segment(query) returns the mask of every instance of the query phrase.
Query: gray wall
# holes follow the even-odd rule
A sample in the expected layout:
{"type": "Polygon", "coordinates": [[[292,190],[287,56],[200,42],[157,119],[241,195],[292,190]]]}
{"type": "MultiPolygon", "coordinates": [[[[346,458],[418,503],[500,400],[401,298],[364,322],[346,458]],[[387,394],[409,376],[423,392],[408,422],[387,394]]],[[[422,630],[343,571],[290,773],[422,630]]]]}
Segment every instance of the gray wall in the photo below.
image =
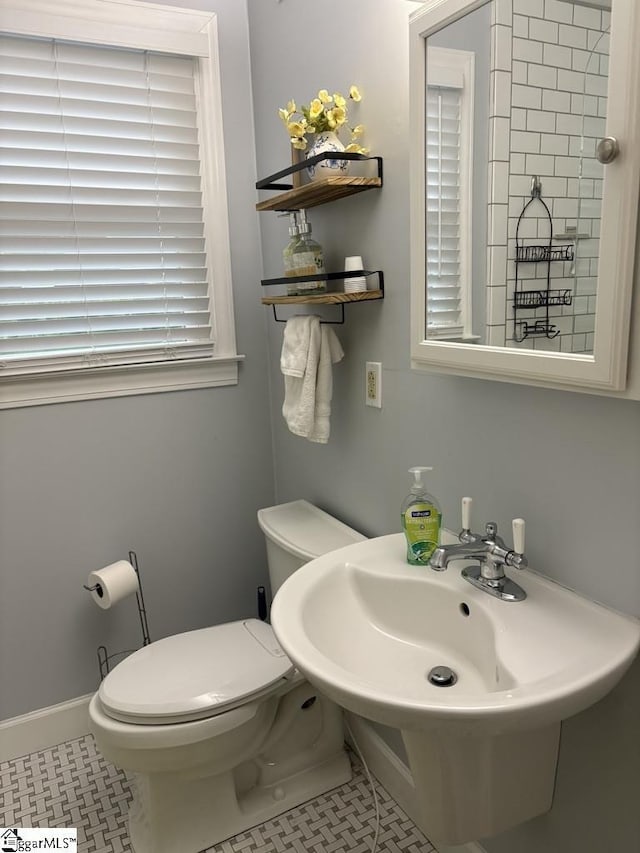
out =
{"type": "Polygon", "coordinates": [[[221,50],[227,176],[230,205],[233,275],[239,352],[246,354],[238,386],[1,411],[0,417],[0,720],[93,691],[98,683],[95,647],[104,641],[113,652],[140,643],[134,599],[106,612],[99,610],[81,587],[89,571],[126,556],[129,548],[138,551],[153,638],[255,613],[255,587],[266,580],[265,548],[256,522],[255,509],[274,502],[268,408],[265,320],[257,295],[260,274],[259,237],[253,208],[255,175],[246,5],[233,0],[206,0],[199,7],[217,12],[221,50]]]}
{"type": "MultiPolygon", "coordinates": [[[[640,405],[634,402],[485,381],[417,373],[409,370],[408,11],[414,7],[398,0],[323,0],[321,17],[312,0],[249,0],[258,174],[270,174],[288,162],[288,142],[276,112],[290,97],[305,103],[320,87],[341,91],[356,82],[364,93],[358,117],[368,128],[364,143],[385,157],[385,185],[381,192],[365,193],[310,212],[315,232],[333,269],[345,255],[362,254],[368,268],[385,270],[385,302],[346,307],[346,325],[336,328],[347,356],[336,368],[331,442],[326,446],[313,445],[288,433],[279,412],[283,390],[277,364],[283,326],[273,323],[268,328],[274,420],[277,500],[307,497],[371,536],[399,530],[399,507],[409,482],[406,470],[412,464],[434,464],[431,488],[443,503],[445,525],[458,528],[460,497],[474,495],[474,525],[493,519],[509,535],[511,518],[522,515],[527,521],[527,549],[532,565],[588,596],[640,617],[640,566],[636,542],[640,503],[640,405]],[[364,407],[364,361],[383,361],[382,411],[364,407]]],[[[636,666],[617,690],[600,705],[565,723],[556,803],[552,812],[498,839],[482,841],[489,853],[556,853],[636,850],[639,834],[636,804],[640,799],[640,667],[636,666]]],[[[261,215],[265,275],[279,275],[287,228],[272,214],[261,215]]]]}

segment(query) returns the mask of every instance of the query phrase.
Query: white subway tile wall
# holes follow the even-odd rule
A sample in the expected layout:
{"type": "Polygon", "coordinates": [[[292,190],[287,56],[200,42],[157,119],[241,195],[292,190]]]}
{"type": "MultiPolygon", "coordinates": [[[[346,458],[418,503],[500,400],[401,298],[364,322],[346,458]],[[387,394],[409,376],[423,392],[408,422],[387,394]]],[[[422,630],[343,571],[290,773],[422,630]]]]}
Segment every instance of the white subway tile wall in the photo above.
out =
{"type": "MultiPolygon", "coordinates": [[[[493,75],[491,119],[491,206],[489,222],[493,224],[489,255],[488,343],[582,354],[592,351],[594,327],[603,172],[594,155],[597,141],[605,132],[610,13],[556,0],[494,0],[493,75]],[[573,304],[551,306],[549,319],[561,333],[555,339],[531,336],[520,344],[514,341],[514,320],[530,323],[546,318],[545,309],[514,309],[516,228],[518,217],[530,197],[532,175],[540,177],[543,198],[551,212],[555,245],[571,245],[560,236],[572,232],[582,235],[575,245],[576,261],[554,261],[549,265],[553,289],[570,291],[573,304]],[[508,210],[506,254],[506,289],[504,285],[504,257],[495,254],[499,244],[498,227],[508,210]],[[507,48],[506,30],[512,29],[512,47],[507,48]]],[[[531,205],[517,235],[526,243],[546,245],[549,238],[549,223],[541,205],[531,205]]],[[[547,263],[518,264],[518,290],[546,290],[547,263]]]]}

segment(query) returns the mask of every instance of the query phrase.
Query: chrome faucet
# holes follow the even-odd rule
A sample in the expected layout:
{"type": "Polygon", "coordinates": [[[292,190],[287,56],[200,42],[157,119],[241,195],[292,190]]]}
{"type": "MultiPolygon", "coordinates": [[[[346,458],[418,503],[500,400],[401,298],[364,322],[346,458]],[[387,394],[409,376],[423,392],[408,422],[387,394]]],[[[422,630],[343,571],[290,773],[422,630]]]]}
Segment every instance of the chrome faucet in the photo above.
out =
{"type": "Polygon", "coordinates": [[[514,546],[511,550],[497,532],[497,525],[493,522],[487,523],[484,536],[472,532],[470,528],[470,514],[472,499],[465,496],[462,500],[462,517],[463,527],[458,537],[461,544],[456,544],[440,546],[435,549],[430,560],[430,567],[437,571],[445,571],[450,561],[462,559],[479,561],[478,565],[466,567],[462,570],[462,576],[476,587],[500,599],[510,601],[520,601],[526,599],[526,592],[504,574],[505,565],[523,570],[528,564],[524,551],[524,539],[525,523],[522,518],[513,519],[513,532],[514,546]]]}

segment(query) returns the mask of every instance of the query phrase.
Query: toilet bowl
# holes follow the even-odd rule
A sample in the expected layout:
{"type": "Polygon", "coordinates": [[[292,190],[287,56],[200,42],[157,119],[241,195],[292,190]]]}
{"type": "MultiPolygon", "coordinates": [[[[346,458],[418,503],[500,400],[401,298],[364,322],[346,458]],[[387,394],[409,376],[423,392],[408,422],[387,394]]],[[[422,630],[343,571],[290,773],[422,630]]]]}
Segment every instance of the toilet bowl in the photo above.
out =
{"type": "MultiPolygon", "coordinates": [[[[246,619],[163,638],[133,653],[107,675],[89,705],[90,728],[103,755],[132,777],[134,798],[129,814],[129,835],[134,853],[196,853],[341,784],[351,777],[350,765],[343,746],[342,711],[310,685],[294,667],[280,647],[269,624],[255,619],[246,619]]],[[[270,580],[273,594],[292,572],[316,556],[366,538],[304,500],[260,510],[257,518],[266,538],[270,580]]]]}

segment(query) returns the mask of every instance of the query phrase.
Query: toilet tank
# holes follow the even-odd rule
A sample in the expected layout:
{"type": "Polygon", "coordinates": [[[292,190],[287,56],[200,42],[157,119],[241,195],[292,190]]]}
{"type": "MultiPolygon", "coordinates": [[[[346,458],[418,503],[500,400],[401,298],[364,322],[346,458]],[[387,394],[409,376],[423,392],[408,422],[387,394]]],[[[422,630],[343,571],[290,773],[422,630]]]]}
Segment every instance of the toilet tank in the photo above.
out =
{"type": "Polygon", "coordinates": [[[311,560],[328,552],[354,543],[366,540],[365,536],[305,500],[295,501],[258,510],[258,522],[266,538],[267,556],[272,597],[285,580],[300,567],[311,560]]]}

